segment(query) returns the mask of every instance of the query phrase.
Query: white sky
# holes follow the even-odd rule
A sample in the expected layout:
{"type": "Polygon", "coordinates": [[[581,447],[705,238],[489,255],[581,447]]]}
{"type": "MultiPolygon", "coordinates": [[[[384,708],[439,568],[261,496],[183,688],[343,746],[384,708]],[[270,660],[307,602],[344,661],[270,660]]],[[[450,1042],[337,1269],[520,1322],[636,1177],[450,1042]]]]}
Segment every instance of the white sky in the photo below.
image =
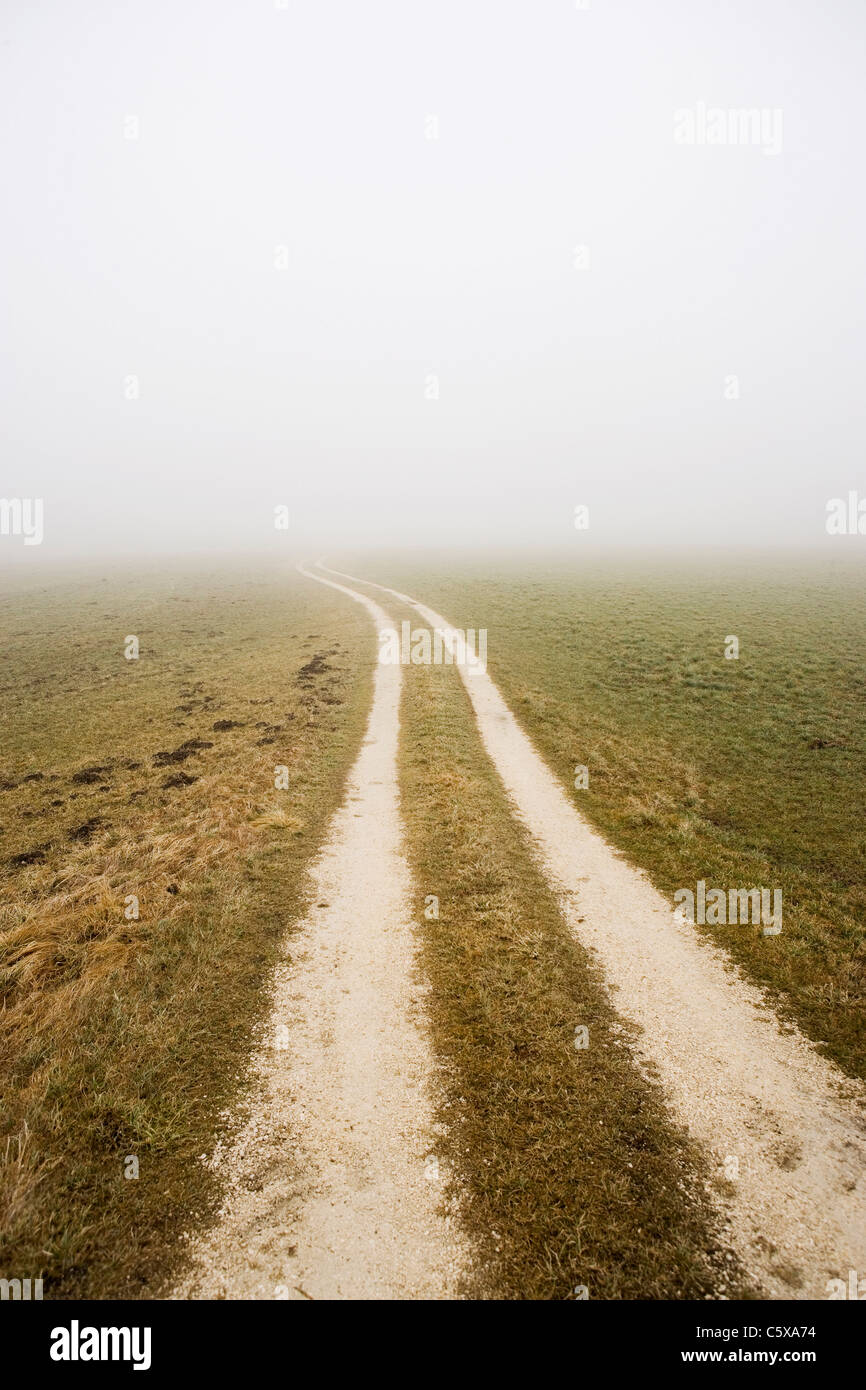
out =
{"type": "Polygon", "coordinates": [[[589,505],[591,544],[821,543],[826,499],[865,485],[863,130],[866,126],[866,7],[858,0],[596,0],[583,12],[570,0],[451,0],[423,5],[406,0],[161,0],[4,0],[0,14],[2,429],[1,496],[44,498],[45,544],[24,551],[19,537],[0,536],[0,560],[230,548],[271,553],[287,539],[273,530],[273,506],[289,505],[293,541],[302,546],[573,544],[573,506],[589,505]],[[782,109],[783,150],[675,144],[674,111],[707,107],[782,109]],[[589,269],[574,269],[575,246],[589,246],[589,269]],[[738,376],[740,399],[725,399],[725,377],[738,376]],[[429,372],[439,377],[439,400],[424,398],[429,372]],[[127,376],[139,377],[139,399],[124,398],[127,376]],[[127,117],[139,119],[139,139],[123,138],[127,117]],[[425,139],[427,117],[438,116],[439,139],[425,139]]]}

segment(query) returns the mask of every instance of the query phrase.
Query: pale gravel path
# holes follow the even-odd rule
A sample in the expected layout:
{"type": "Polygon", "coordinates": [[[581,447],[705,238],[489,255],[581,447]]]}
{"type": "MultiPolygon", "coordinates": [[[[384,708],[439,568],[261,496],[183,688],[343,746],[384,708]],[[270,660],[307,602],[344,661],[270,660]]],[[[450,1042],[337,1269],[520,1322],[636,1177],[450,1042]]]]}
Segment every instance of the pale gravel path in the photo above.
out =
{"type": "MultiPolygon", "coordinates": [[[[174,1298],[287,1299],[432,1299],[456,1297],[466,1258],[455,1219],[440,1209],[445,1174],[432,1181],[426,1160],[436,1140],[430,1113],[434,1066],[425,1034],[425,993],[417,973],[412,925],[412,885],[403,853],[398,804],[397,751],[401,667],[377,665],[372,709],[364,743],[349,779],[346,800],[335,816],[325,845],[312,869],[316,905],[290,942],[275,975],[273,1007],[268,1034],[254,1060],[256,1083],[251,1117],[228,1148],[216,1153],[213,1166],[227,1184],[226,1200],[217,1226],[194,1247],[192,1272],[174,1292],[174,1298]]],[[[365,605],[379,629],[390,625],[387,615],[366,596],[342,590],[365,605]]],[[[331,583],[302,569],[310,579],[331,583]]]]}
{"type": "MultiPolygon", "coordinates": [[[[639,1060],[662,1081],[672,1113],[708,1153],[720,1177],[728,1156],[738,1158],[740,1175],[731,1185],[714,1184],[712,1195],[724,1214],[726,1238],[765,1297],[823,1299],[828,1279],[866,1273],[866,1089],[825,1060],[795,1028],[783,1032],[760,990],[746,981],[725,955],[677,917],[644,875],[621,858],[583,818],[516,721],[488,674],[469,674],[460,669],[485,743],[519,817],[531,832],[550,883],[559,891],[565,914],[578,940],[596,952],[620,1016],[640,1026],[633,1047],[639,1060]]],[[[371,584],[412,607],[432,627],[449,628],[444,617],[398,591],[371,584]]]]}

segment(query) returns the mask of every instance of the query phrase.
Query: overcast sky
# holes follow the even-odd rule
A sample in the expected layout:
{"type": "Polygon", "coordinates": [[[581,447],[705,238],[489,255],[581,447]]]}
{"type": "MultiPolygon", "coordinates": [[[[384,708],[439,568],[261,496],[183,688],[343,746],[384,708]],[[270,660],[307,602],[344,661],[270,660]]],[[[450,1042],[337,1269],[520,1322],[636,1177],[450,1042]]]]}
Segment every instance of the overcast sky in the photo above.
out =
{"type": "MultiPolygon", "coordinates": [[[[827,499],[866,486],[863,135],[866,124],[866,6],[859,0],[593,0],[585,11],[572,0],[368,0],[3,0],[0,22],[0,118],[2,122],[2,497],[43,497],[45,542],[25,557],[275,548],[289,539],[274,528],[274,507],[289,507],[291,542],[303,546],[556,544],[820,543],[827,499]],[[747,140],[735,116],[720,141],[717,112],[762,111],[747,140]],[[589,507],[589,532],[575,536],[574,506],[589,507]]],[[[20,537],[0,535],[0,563],[25,555],[20,537]]]]}

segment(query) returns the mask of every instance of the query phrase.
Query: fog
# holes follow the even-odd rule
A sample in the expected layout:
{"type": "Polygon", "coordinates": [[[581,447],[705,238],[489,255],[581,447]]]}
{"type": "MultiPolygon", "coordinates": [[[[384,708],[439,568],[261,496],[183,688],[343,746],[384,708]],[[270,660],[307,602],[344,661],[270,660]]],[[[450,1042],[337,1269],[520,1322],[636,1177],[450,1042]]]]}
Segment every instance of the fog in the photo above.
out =
{"type": "Polygon", "coordinates": [[[864,467],[864,199],[861,187],[866,9],[856,1],[622,0],[444,3],[223,0],[6,1],[0,22],[2,153],[2,497],[43,499],[44,539],[27,547],[21,534],[0,535],[0,564],[226,551],[262,553],[460,544],[476,549],[826,545],[826,502],[866,486],[864,467]]]}

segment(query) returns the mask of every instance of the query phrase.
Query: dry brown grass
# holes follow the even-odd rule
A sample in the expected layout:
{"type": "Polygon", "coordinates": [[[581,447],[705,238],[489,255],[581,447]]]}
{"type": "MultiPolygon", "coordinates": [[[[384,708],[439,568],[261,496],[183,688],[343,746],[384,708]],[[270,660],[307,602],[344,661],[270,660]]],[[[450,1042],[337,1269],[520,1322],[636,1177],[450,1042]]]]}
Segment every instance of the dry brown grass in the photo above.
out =
{"type": "Polygon", "coordinates": [[[283,810],[250,819],[250,797],[207,780],[201,783],[197,806],[169,832],[161,831],[159,814],[132,814],[128,828],[136,834],[110,846],[95,841],[65,861],[55,873],[31,873],[26,889],[16,894],[14,879],[5,883],[6,902],[0,906],[0,1000],[3,1004],[1,1031],[12,1033],[18,1026],[46,1025],[64,1014],[72,997],[83,1003],[90,990],[100,988],[106,975],[120,968],[139,945],[144,925],[155,916],[167,922],[182,909],[181,884],[252,848],[257,839],[256,830],[287,823],[283,810]],[[138,887],[138,919],[125,917],[126,897],[132,893],[138,887]]]}
{"type": "Polygon", "coordinates": [[[113,604],[148,612],[148,659],[133,671],[118,657],[117,637],[145,625],[126,614],[81,613],[104,602],[61,591],[31,596],[6,616],[13,633],[26,634],[15,668],[19,700],[7,706],[0,801],[0,1275],[45,1278],[45,1296],[150,1296],[163,1288],[184,1253],[177,1237],[213,1212],[220,1194],[200,1155],[211,1147],[226,1104],[237,1103],[271,965],[305,902],[305,866],[319,843],[361,739],[374,643],[362,614],[312,584],[217,579],[175,590],[118,585],[113,604]],[[274,766],[289,767],[290,791],[274,790],[274,766]],[[139,1180],[124,1180],[124,1160],[132,1153],[140,1160],[139,1180]],[[71,610],[61,642],[54,626],[65,605],[71,610]],[[124,916],[129,894],[138,897],[138,919],[124,916]]]}

